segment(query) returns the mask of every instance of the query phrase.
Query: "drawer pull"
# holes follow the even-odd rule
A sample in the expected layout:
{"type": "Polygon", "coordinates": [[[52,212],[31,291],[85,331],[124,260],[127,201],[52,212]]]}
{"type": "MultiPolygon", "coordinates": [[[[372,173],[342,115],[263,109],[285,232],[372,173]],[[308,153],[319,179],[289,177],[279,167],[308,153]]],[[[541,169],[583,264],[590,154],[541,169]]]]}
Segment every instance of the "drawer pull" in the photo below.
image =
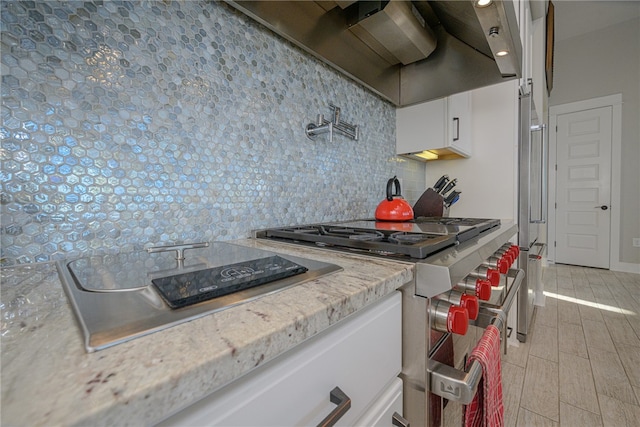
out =
{"type": "Polygon", "coordinates": [[[335,387],[330,393],[330,402],[336,404],[337,406],[333,411],[318,424],[318,427],[331,427],[350,409],[351,405],[351,400],[339,387],[335,387]]]}
{"type": "Polygon", "coordinates": [[[394,426],[401,427],[410,427],[410,425],[409,421],[399,414],[397,413],[399,412],[395,412],[392,416],[392,423],[394,426]]]}

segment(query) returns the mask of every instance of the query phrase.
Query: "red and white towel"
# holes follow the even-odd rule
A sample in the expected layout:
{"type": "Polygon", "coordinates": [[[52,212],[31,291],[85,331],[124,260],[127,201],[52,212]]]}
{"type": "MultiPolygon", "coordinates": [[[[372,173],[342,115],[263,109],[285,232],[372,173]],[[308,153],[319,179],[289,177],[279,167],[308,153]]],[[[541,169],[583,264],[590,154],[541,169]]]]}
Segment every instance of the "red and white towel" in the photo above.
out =
{"type": "Polygon", "coordinates": [[[482,366],[482,376],[475,396],[471,403],[463,408],[464,427],[497,427],[504,426],[504,411],[502,395],[500,331],[493,325],[489,325],[468,359],[467,364],[467,369],[473,361],[477,360],[482,366]]]}

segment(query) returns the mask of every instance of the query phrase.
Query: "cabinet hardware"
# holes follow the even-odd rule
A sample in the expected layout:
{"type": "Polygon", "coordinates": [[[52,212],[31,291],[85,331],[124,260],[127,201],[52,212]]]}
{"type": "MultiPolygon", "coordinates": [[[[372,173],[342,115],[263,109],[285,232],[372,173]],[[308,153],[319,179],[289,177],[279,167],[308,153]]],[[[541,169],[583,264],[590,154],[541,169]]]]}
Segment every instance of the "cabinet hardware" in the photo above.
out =
{"type": "Polygon", "coordinates": [[[331,427],[336,424],[339,419],[350,409],[351,405],[351,400],[339,387],[335,387],[330,393],[330,402],[335,404],[338,406],[318,424],[318,427],[331,427]]]}
{"type": "Polygon", "coordinates": [[[459,140],[460,128],[459,126],[460,120],[458,117],[454,117],[453,120],[455,122],[456,126],[456,131],[455,136],[453,139],[453,141],[457,141],[459,140]]]}
{"type": "Polygon", "coordinates": [[[409,421],[396,412],[392,415],[392,425],[399,427],[410,427],[410,425],[409,421]]]}

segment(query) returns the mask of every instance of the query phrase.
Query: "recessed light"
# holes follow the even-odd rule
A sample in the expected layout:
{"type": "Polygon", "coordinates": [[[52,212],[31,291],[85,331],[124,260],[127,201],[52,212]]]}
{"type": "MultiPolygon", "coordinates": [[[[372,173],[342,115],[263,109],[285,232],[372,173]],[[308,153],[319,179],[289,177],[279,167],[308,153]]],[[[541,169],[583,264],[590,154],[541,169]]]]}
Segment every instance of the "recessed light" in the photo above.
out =
{"type": "Polygon", "coordinates": [[[509,54],[509,51],[505,50],[501,50],[495,53],[496,56],[501,57],[505,56],[509,54]]]}
{"type": "Polygon", "coordinates": [[[478,0],[479,1],[476,1],[475,5],[480,8],[488,6],[493,3],[493,0],[478,0]]]}

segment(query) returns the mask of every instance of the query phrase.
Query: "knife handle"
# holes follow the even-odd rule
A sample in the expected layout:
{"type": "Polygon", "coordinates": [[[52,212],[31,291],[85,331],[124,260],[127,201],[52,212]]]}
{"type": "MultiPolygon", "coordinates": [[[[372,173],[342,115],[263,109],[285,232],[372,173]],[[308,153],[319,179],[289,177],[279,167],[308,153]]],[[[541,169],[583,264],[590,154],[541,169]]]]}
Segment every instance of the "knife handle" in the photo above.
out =
{"type": "Polygon", "coordinates": [[[462,193],[458,191],[453,191],[444,199],[444,203],[447,204],[452,204],[454,199],[460,195],[462,193]]]}
{"type": "Polygon", "coordinates": [[[433,188],[436,193],[446,185],[449,180],[448,177],[448,175],[443,175],[435,184],[433,187],[433,188]]]}
{"type": "Polygon", "coordinates": [[[452,181],[447,184],[440,194],[444,195],[445,194],[450,191],[456,186],[457,181],[458,180],[454,178],[452,181]]]}

